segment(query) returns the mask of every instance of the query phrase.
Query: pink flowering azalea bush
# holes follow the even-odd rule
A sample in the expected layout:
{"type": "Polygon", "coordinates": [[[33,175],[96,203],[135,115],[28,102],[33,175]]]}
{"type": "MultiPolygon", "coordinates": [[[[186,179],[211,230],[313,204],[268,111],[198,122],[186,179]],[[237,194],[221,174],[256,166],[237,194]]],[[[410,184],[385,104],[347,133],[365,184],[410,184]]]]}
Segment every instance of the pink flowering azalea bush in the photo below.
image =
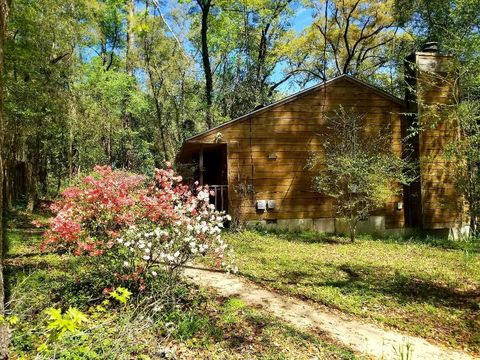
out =
{"type": "Polygon", "coordinates": [[[110,267],[119,281],[135,281],[141,291],[147,286],[147,282],[162,272],[174,278],[179,267],[199,256],[208,254],[213,256],[216,264],[230,270],[237,271],[232,264],[233,256],[222,239],[221,233],[224,223],[231,219],[228,215],[216,211],[214,206],[209,204],[210,193],[207,187],[199,186],[192,190],[189,186],[182,184],[182,178],[176,175],[172,169],[157,169],[153,180],[148,180],[144,177],[126,172],[113,170],[109,167],[97,166],[91,174],[63,192],[62,198],[52,206],[56,216],[51,222],[42,244],[42,248],[53,248],[99,259],[102,267],[110,267]]]}
{"type": "Polygon", "coordinates": [[[56,216],[51,222],[42,244],[42,248],[53,247],[70,251],[77,255],[87,254],[91,256],[99,256],[113,247],[115,243],[114,238],[124,227],[133,225],[141,213],[140,205],[138,201],[140,194],[144,192],[146,180],[144,177],[121,171],[114,171],[109,167],[96,166],[91,174],[82,179],[77,185],[70,187],[63,191],[61,200],[55,203],[51,207],[56,216]]]}

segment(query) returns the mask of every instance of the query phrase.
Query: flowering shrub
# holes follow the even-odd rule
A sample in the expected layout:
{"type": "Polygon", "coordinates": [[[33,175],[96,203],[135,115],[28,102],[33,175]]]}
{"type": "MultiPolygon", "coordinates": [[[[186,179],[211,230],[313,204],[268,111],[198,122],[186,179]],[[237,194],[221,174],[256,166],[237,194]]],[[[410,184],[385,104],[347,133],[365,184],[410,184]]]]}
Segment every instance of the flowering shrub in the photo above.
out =
{"type": "Polygon", "coordinates": [[[76,186],[69,187],[62,193],[63,198],[51,206],[56,215],[47,231],[42,247],[52,246],[71,251],[76,255],[87,254],[94,256],[102,255],[106,249],[110,249],[114,244],[112,237],[127,225],[134,224],[140,213],[138,201],[139,194],[143,191],[145,180],[142,176],[135,175],[120,171],[114,171],[109,167],[96,166],[92,174],[86,177],[76,186]]]}
{"type": "Polygon", "coordinates": [[[157,276],[159,271],[166,270],[172,276],[179,267],[200,255],[211,254],[215,259],[215,263],[230,270],[237,270],[230,264],[231,254],[226,253],[227,247],[220,236],[224,222],[230,220],[229,216],[215,210],[214,206],[209,204],[209,191],[207,187],[195,185],[193,190],[181,183],[182,178],[176,175],[171,168],[156,170],[154,178],[149,182],[143,177],[105,167],[96,166],[92,174],[84,178],[78,185],[66,189],[61,200],[53,205],[56,216],[52,221],[46,234],[42,247],[52,247],[70,251],[74,254],[103,258],[114,264],[114,270],[120,281],[136,281],[142,290],[149,278],[157,276]]]}

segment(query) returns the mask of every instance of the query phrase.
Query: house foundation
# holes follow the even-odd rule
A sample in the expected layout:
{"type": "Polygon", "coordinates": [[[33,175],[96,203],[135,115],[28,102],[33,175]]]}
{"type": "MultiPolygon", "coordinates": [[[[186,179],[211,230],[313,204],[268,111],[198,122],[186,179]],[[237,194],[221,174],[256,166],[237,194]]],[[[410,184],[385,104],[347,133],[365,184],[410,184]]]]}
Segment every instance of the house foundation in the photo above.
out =
{"type": "MultiPolygon", "coordinates": [[[[325,218],[320,218],[316,219],[279,219],[275,222],[263,220],[246,221],[247,228],[259,228],[267,230],[309,231],[314,231],[320,233],[342,234],[345,235],[349,233],[348,225],[345,219],[325,218]]],[[[385,216],[370,216],[369,218],[359,223],[357,229],[357,234],[364,234],[382,236],[407,236],[412,235],[419,229],[411,228],[387,228],[385,224],[385,216]]],[[[469,236],[469,226],[461,226],[463,227],[445,229],[429,230],[423,230],[427,235],[454,240],[458,240],[463,239],[469,236]]]]}

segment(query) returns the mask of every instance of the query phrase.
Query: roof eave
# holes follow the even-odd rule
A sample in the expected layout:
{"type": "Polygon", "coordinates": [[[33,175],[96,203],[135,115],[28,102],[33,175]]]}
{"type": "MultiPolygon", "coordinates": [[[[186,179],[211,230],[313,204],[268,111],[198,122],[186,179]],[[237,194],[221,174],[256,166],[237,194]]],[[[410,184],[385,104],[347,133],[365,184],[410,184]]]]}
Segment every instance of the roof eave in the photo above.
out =
{"type": "Polygon", "coordinates": [[[186,139],[183,143],[192,141],[207,134],[212,133],[233,123],[244,120],[252,116],[260,114],[278,106],[285,104],[310,93],[320,88],[325,87],[343,78],[346,78],[366,87],[367,87],[385,97],[402,106],[405,106],[405,101],[375,86],[346,74],[343,74],[336,77],[298,92],[289,96],[246,114],[201,132],[186,139]]]}

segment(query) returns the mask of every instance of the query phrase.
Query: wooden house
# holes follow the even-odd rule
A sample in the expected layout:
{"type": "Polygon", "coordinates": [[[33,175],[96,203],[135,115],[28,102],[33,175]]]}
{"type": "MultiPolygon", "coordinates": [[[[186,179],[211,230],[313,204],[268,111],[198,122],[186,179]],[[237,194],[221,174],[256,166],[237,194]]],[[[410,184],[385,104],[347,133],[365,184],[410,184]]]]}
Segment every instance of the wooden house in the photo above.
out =
{"type": "MultiPolygon", "coordinates": [[[[342,222],[334,216],[332,199],[313,190],[312,181],[313,173],[306,168],[306,162],[312,154],[322,152],[322,138],[319,134],[325,129],[327,116],[342,106],[362,114],[366,131],[387,125],[392,129],[391,150],[400,156],[405,145],[404,139],[410,122],[421,120],[428,123],[430,117],[423,109],[430,104],[441,104],[435,108],[441,112],[442,106],[450,101],[451,91],[445,83],[434,82],[432,86],[426,89],[418,90],[432,70],[437,71],[437,65],[448,58],[431,49],[415,53],[411,58],[408,72],[411,86],[405,100],[396,97],[374,86],[347,75],[340,76],[253,111],[243,116],[203,132],[186,140],[178,156],[178,162],[192,165],[194,179],[210,186],[215,194],[212,198],[218,209],[227,211],[232,215],[251,224],[261,224],[269,227],[313,229],[326,232],[342,231],[342,222]],[[409,111],[414,111],[417,116],[409,117],[404,115],[409,111]]],[[[429,229],[444,229],[460,228],[463,223],[463,212],[456,206],[461,200],[455,192],[451,171],[442,157],[442,151],[456,133],[455,127],[441,123],[410,139],[421,166],[420,181],[403,190],[402,195],[393,198],[361,225],[365,231],[396,231],[413,227],[429,229]]]]}

